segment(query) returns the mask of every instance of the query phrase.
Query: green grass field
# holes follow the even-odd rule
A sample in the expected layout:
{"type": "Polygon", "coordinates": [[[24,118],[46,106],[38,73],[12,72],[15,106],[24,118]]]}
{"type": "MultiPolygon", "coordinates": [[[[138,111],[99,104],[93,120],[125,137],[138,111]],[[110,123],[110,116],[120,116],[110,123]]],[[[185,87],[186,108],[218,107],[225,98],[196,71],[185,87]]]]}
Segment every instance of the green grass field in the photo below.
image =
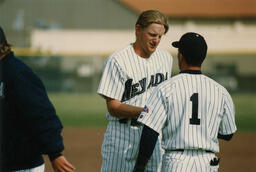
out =
{"type": "MultiPolygon", "coordinates": [[[[66,94],[62,93],[60,94],[56,94],[50,93],[49,97],[54,105],[59,116],[64,126],[75,127],[106,127],[107,121],[105,117],[106,109],[105,100],[96,94],[66,94]]],[[[232,97],[235,105],[236,111],[236,122],[238,127],[238,131],[251,131],[256,132],[256,94],[233,94],[232,97]]]]}
{"type": "Polygon", "coordinates": [[[233,94],[232,97],[235,105],[236,115],[236,122],[238,129],[238,131],[252,131],[256,132],[256,94],[233,94]]]}
{"type": "Polygon", "coordinates": [[[62,93],[58,94],[49,94],[49,97],[56,109],[56,111],[62,122],[64,126],[81,127],[105,127],[107,123],[105,116],[106,111],[105,100],[98,95],[96,94],[67,94],[62,93]]]}

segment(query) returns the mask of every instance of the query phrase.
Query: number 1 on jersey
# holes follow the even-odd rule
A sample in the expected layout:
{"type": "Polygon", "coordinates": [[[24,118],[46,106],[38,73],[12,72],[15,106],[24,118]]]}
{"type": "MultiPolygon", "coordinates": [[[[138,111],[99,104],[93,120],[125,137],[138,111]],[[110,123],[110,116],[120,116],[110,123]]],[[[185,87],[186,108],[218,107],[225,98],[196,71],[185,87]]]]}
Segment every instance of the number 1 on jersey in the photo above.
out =
{"type": "Polygon", "coordinates": [[[193,125],[200,125],[200,119],[198,117],[198,93],[195,93],[190,97],[190,101],[192,101],[192,118],[190,118],[190,124],[193,125]]]}

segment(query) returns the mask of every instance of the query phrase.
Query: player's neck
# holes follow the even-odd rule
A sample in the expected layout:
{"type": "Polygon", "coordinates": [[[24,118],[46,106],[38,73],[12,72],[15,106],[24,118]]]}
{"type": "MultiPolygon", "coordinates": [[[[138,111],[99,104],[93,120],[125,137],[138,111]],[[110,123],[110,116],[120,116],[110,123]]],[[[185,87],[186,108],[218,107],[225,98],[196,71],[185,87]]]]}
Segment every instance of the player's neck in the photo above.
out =
{"type": "Polygon", "coordinates": [[[189,70],[195,70],[200,71],[201,69],[201,67],[195,66],[181,66],[180,70],[182,71],[189,70]]]}
{"type": "Polygon", "coordinates": [[[147,59],[152,55],[148,53],[147,53],[144,51],[143,50],[137,42],[136,41],[133,45],[133,48],[136,54],[141,57],[147,59]]]}

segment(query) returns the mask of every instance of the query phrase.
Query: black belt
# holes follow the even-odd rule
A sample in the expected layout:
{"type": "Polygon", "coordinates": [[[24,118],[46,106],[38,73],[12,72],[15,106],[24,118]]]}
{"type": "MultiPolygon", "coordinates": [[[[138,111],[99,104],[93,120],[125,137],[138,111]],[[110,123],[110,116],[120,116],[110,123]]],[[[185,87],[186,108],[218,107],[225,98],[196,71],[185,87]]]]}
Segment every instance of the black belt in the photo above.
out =
{"type": "MultiPolygon", "coordinates": [[[[182,152],[186,150],[184,149],[176,149],[174,150],[170,150],[173,151],[178,151],[182,152]]],[[[201,150],[206,152],[209,153],[215,153],[213,151],[207,150],[201,150]]],[[[188,150],[190,150],[189,148],[188,150]]],[[[191,150],[193,150],[192,148],[191,150]]],[[[195,148],[195,150],[196,150],[196,149],[195,148]]]]}
{"type": "Polygon", "coordinates": [[[124,119],[119,119],[119,123],[123,124],[127,124],[130,119],[131,121],[130,125],[133,126],[139,126],[140,124],[141,123],[137,122],[137,119],[131,118],[133,119],[126,118],[122,118],[124,119]]]}

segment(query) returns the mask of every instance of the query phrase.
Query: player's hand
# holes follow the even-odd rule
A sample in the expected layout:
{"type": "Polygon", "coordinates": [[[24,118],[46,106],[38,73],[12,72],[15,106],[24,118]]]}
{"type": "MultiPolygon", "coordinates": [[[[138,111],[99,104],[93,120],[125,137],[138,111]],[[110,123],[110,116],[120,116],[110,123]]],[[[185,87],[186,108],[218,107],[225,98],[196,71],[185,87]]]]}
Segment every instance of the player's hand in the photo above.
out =
{"type": "Polygon", "coordinates": [[[53,168],[55,172],[74,172],[75,168],[73,165],[68,162],[64,156],[59,156],[58,158],[54,159],[51,163],[53,168]]]}

